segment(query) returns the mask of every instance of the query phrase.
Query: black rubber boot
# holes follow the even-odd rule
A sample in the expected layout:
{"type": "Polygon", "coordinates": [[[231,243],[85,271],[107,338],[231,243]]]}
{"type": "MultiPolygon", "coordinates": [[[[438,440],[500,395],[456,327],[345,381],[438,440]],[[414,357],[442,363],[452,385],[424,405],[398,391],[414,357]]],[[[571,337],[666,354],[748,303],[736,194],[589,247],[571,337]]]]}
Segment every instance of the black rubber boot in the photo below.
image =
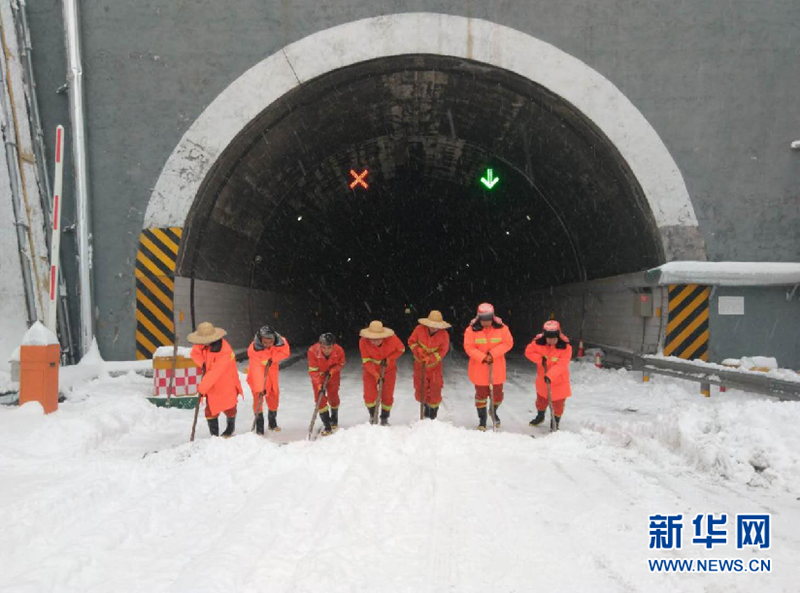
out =
{"type": "Polygon", "coordinates": [[[537,426],[543,422],[545,418],[545,411],[537,411],[537,413],[536,417],[529,422],[530,427],[531,426],[537,426]]]}
{"type": "Polygon", "coordinates": [[[281,431],[280,427],[277,424],[277,411],[273,411],[269,410],[268,413],[268,429],[271,431],[277,432],[281,431]]]}
{"type": "Polygon", "coordinates": [[[256,433],[263,436],[265,428],[264,421],[264,415],[262,411],[256,415],[256,433]]]}
{"type": "Polygon", "coordinates": [[[319,414],[321,420],[323,424],[323,429],[321,432],[322,435],[325,436],[332,434],[332,430],[331,421],[330,415],[328,411],[324,411],[319,414]]]}
{"type": "Polygon", "coordinates": [[[338,408],[331,408],[330,413],[331,428],[335,431],[338,427],[338,408]]]}
{"type": "Polygon", "coordinates": [[[494,406],[494,413],[495,427],[499,429],[501,425],[501,421],[497,413],[498,407],[499,409],[499,404],[494,406]]]}
{"type": "Polygon", "coordinates": [[[375,407],[373,406],[371,407],[367,407],[368,412],[369,414],[369,418],[370,424],[373,424],[375,419],[375,407]]]}
{"type": "Polygon", "coordinates": [[[226,417],[227,419],[226,423],[226,427],[224,431],[221,436],[224,438],[229,438],[233,435],[235,428],[235,416],[233,417],[226,417]]]}
{"type": "Polygon", "coordinates": [[[428,416],[431,420],[435,420],[437,418],[438,410],[438,406],[436,407],[430,407],[428,408],[429,416],[428,416]]]}
{"type": "Polygon", "coordinates": [[[430,414],[431,408],[426,403],[424,406],[423,414],[423,418],[427,419],[430,418],[430,414]]]}
{"type": "Polygon", "coordinates": [[[383,426],[389,426],[389,422],[388,422],[390,414],[390,410],[382,410],[380,414],[380,425],[383,426]]]}
{"type": "Polygon", "coordinates": [[[213,418],[207,420],[211,436],[219,436],[219,423],[218,418],[213,418]]]}
{"type": "Polygon", "coordinates": [[[556,428],[558,431],[561,418],[560,416],[554,416],[556,428]]]}
{"type": "Polygon", "coordinates": [[[477,408],[478,417],[479,419],[479,423],[478,430],[485,431],[486,429],[486,424],[488,416],[487,410],[484,406],[483,408],[477,408]]]}

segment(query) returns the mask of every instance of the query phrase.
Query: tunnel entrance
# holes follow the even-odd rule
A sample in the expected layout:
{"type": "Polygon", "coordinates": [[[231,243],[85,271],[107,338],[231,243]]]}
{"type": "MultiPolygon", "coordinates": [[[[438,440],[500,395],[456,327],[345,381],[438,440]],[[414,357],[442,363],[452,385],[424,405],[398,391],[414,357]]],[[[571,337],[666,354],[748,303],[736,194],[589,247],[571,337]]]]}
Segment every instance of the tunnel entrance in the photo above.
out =
{"type": "MultiPolygon", "coordinates": [[[[302,84],[273,103],[231,142],[203,182],[188,217],[177,268],[178,276],[230,285],[273,295],[273,308],[295,307],[291,332],[312,336],[325,329],[352,341],[369,319],[380,318],[403,333],[431,308],[441,309],[457,328],[466,324],[479,301],[491,301],[511,325],[526,295],[535,289],[643,270],[665,262],[657,225],[640,185],[615,147],[591,121],[558,95],[512,72],[465,59],[433,55],[407,55],[375,59],[334,71],[302,84]],[[498,180],[490,189],[489,169],[498,180]]],[[[244,316],[252,330],[272,320],[273,312],[247,306],[230,314],[244,316]]]]}

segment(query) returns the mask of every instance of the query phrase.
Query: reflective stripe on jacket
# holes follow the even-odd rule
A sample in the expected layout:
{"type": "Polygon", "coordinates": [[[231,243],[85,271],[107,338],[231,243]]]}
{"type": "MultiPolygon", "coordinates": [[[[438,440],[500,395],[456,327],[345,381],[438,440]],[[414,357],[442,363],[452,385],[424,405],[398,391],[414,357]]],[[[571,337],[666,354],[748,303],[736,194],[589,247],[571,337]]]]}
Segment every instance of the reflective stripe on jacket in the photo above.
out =
{"type": "Polygon", "coordinates": [[[506,324],[496,328],[494,324],[489,327],[478,330],[472,325],[468,326],[464,334],[464,349],[469,357],[468,376],[475,385],[482,386],[489,386],[489,365],[483,362],[487,353],[491,353],[494,360],[492,367],[493,374],[492,378],[493,384],[500,384],[506,382],[506,364],[505,355],[513,346],[513,338],[506,324]]]}
{"type": "Polygon", "coordinates": [[[450,338],[448,332],[442,328],[431,335],[428,327],[419,323],[408,340],[408,344],[413,354],[416,363],[420,364],[423,359],[428,358],[426,368],[432,368],[439,365],[448,352],[450,347],[450,338]]]}
{"type": "Polygon", "coordinates": [[[212,352],[210,346],[197,344],[192,347],[190,356],[198,367],[205,368],[205,372],[198,387],[198,392],[207,398],[206,404],[212,416],[216,416],[222,411],[236,407],[238,395],[243,393],[234,353],[227,341],[223,339],[221,348],[219,352],[212,352]]]}

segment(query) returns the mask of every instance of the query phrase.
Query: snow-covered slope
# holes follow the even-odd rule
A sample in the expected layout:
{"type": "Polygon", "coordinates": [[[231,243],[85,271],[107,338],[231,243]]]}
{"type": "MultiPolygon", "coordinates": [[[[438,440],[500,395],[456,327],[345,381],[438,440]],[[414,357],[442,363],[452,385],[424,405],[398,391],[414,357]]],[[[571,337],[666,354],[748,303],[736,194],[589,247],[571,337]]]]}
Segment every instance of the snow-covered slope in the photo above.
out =
{"type": "Polygon", "coordinates": [[[158,409],[143,398],[152,388],[149,380],[133,374],[74,384],[58,412],[45,417],[34,403],[18,409],[0,407],[0,523],[3,527],[0,591],[404,591],[425,592],[548,591],[731,591],[797,591],[800,518],[800,405],[734,392],[702,398],[696,385],[659,377],[644,385],[634,373],[598,369],[585,363],[572,364],[574,396],[569,400],[560,433],[526,426],[532,415],[532,365],[520,360],[511,362],[500,433],[479,433],[463,357],[448,360],[442,422],[416,421],[418,408],[411,395],[408,359],[401,367],[391,428],[370,427],[360,396],[360,375],[353,356],[343,379],[340,432],[312,443],[302,440],[312,411],[312,394],[303,363],[281,371],[280,441],[248,434],[252,418],[249,398],[240,408],[235,439],[210,439],[201,414],[196,443],[188,444],[192,411],[158,409]],[[727,546],[709,551],[691,544],[691,519],[698,513],[772,513],[772,548],[737,550],[732,532],[727,546]],[[754,558],[772,558],[771,574],[662,574],[649,572],[647,558],[754,558]],[[680,512],[687,518],[681,550],[649,550],[649,515],[680,512]]]}

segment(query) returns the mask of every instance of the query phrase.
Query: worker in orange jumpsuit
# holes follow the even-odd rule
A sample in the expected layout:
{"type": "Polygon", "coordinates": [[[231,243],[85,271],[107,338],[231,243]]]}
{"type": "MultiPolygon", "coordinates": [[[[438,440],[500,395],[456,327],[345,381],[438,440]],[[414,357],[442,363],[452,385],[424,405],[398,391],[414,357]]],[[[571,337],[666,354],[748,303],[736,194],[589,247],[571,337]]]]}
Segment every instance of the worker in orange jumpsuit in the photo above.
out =
{"type": "Polygon", "coordinates": [[[466,329],[464,335],[464,349],[469,357],[468,376],[475,386],[475,401],[479,419],[478,430],[485,431],[488,416],[487,407],[490,394],[489,383],[490,367],[492,372],[494,414],[494,425],[500,427],[500,420],[497,414],[497,409],[503,401],[503,385],[506,380],[506,364],[505,355],[513,346],[513,338],[508,328],[495,313],[493,306],[487,302],[478,307],[477,315],[466,329]]]}
{"type": "Polygon", "coordinates": [[[554,420],[558,428],[564,410],[566,399],[571,396],[569,369],[569,364],[572,354],[572,348],[568,338],[562,333],[559,321],[551,320],[544,323],[543,332],[537,335],[526,348],[525,356],[538,366],[535,384],[537,416],[529,423],[532,427],[543,423],[548,405],[548,398],[547,387],[550,387],[554,420]]]}
{"type": "Polygon", "coordinates": [[[327,378],[326,390],[317,403],[318,412],[324,427],[321,434],[327,436],[338,428],[338,411],[340,403],[339,394],[341,371],[346,364],[345,353],[342,347],[336,344],[335,336],[331,333],[323,333],[320,337],[318,343],[311,346],[308,350],[308,371],[311,378],[314,397],[316,399],[325,380],[327,378]]]}
{"type": "Polygon", "coordinates": [[[372,420],[377,399],[379,379],[383,371],[383,381],[381,395],[380,425],[387,426],[393,402],[393,397],[397,371],[396,361],[404,353],[405,348],[402,342],[391,329],[383,326],[382,322],[376,320],[371,322],[368,328],[362,329],[360,333],[359,349],[362,357],[364,393],[364,400],[372,420]]]}
{"type": "Polygon", "coordinates": [[[248,349],[249,366],[247,380],[253,395],[253,406],[256,419],[256,430],[259,435],[264,435],[264,426],[263,403],[265,398],[268,410],[268,430],[276,432],[281,430],[277,423],[277,413],[279,405],[279,363],[290,356],[290,347],[287,340],[270,326],[263,326],[258,331],[248,349]]]}
{"type": "Polygon", "coordinates": [[[414,356],[414,376],[415,398],[417,402],[424,401],[424,418],[436,419],[438,412],[438,408],[442,400],[443,376],[442,362],[450,347],[450,337],[446,330],[452,326],[443,320],[441,312],[433,309],[428,317],[418,319],[419,324],[408,339],[408,345],[414,356]],[[425,377],[424,394],[422,394],[423,386],[423,369],[425,377]]]}
{"type": "Polygon", "coordinates": [[[221,436],[228,438],[234,434],[238,397],[243,394],[234,352],[228,342],[222,338],[227,334],[223,328],[215,328],[209,321],[198,324],[197,331],[190,333],[186,339],[194,345],[190,355],[195,364],[202,369],[202,379],[197,389],[199,398],[206,400],[205,413],[211,436],[219,436],[219,424],[218,417],[221,411],[226,415],[226,428],[221,436]]]}

